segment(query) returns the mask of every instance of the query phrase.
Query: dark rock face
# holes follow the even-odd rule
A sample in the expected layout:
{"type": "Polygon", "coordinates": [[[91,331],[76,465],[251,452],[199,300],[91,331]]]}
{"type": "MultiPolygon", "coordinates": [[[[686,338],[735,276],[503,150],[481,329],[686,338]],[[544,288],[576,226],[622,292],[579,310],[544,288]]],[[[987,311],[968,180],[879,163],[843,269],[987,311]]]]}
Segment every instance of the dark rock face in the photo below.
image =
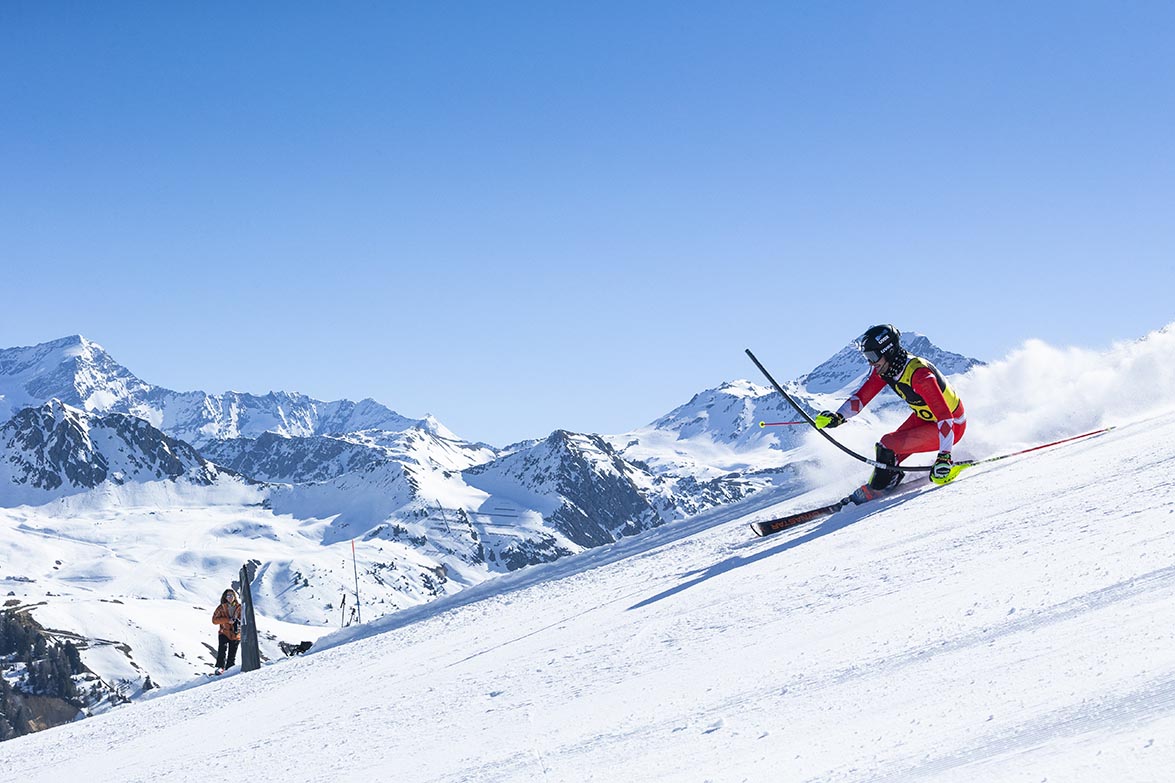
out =
{"type": "Polygon", "coordinates": [[[555,509],[544,514],[544,521],[575,544],[587,548],[602,545],[662,524],[663,520],[651,501],[636,483],[639,479],[650,485],[655,481],[645,470],[625,461],[613,448],[598,435],[584,435],[557,430],[546,439],[530,447],[494,461],[465,471],[466,480],[473,485],[491,486],[500,483],[521,488],[525,493],[546,498],[555,509]]]}
{"type": "Polygon", "coordinates": [[[328,437],[283,437],[274,433],[266,433],[255,439],[240,438],[213,442],[203,448],[202,453],[205,457],[236,472],[267,482],[304,483],[329,480],[347,473],[366,470],[387,460],[376,451],[366,446],[328,437]]]}
{"type": "Polygon", "coordinates": [[[25,408],[0,427],[0,458],[11,483],[44,490],[71,489],[91,489],[107,481],[118,484],[134,481],[185,478],[195,484],[209,485],[222,470],[202,458],[190,445],[169,437],[143,420],[123,414],[93,415],[53,400],[38,408],[25,408]]]}

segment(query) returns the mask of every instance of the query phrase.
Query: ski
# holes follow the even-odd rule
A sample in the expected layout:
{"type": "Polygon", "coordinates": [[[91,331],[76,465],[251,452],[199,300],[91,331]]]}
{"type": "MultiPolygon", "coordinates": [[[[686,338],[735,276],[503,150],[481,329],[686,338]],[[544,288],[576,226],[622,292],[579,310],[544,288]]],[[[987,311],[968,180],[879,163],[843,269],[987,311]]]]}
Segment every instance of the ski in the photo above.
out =
{"type": "Polygon", "coordinates": [[[761,537],[780,532],[823,517],[829,516],[850,505],[863,505],[886,497],[929,488],[927,481],[909,482],[891,490],[875,491],[873,495],[863,500],[855,500],[850,496],[832,504],[814,509],[768,520],[750,523],[750,526],[757,536],[761,537]]]}
{"type": "Polygon", "coordinates": [[[855,499],[850,495],[832,504],[818,508],[764,521],[750,523],[752,530],[760,537],[783,531],[810,521],[829,516],[851,505],[864,505],[881,499],[934,488],[924,476],[920,478],[904,482],[897,487],[887,490],[873,490],[863,499],[855,499]]]}
{"type": "Polygon", "coordinates": [[[749,525],[757,536],[762,537],[777,533],[813,520],[828,516],[842,509],[847,503],[847,498],[830,505],[769,520],[753,522],[749,525]]]}

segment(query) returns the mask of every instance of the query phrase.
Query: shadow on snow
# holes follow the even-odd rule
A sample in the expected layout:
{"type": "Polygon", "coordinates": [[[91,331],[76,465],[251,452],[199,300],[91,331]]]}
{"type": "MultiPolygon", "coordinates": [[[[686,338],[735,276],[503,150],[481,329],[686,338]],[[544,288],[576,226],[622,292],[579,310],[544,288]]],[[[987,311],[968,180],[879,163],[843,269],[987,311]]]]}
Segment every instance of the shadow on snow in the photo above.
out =
{"type": "MultiPolygon", "coordinates": [[[[627,611],[637,610],[663,600],[716,577],[806,544],[850,526],[862,520],[902,504],[916,497],[916,493],[897,497],[880,499],[863,508],[837,512],[819,521],[814,528],[795,538],[788,539],[775,546],[761,550],[750,556],[732,556],[701,571],[688,572],[681,576],[693,578],[631,606],[627,611]]],[[[795,528],[802,531],[811,522],[795,528]]]]}

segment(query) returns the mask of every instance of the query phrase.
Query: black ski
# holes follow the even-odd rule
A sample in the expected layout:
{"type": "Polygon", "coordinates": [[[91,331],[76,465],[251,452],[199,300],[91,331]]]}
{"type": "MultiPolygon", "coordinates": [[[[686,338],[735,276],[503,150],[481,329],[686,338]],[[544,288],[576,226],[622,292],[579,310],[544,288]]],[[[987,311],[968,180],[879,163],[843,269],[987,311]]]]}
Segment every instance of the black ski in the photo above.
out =
{"type": "Polygon", "coordinates": [[[826,506],[773,519],[751,523],[750,527],[756,535],[762,537],[776,533],[822,517],[828,516],[842,509],[849,503],[848,497],[840,501],[826,506]]]}
{"type": "Polygon", "coordinates": [[[850,505],[862,505],[882,498],[928,488],[929,482],[923,479],[906,482],[893,489],[877,491],[868,499],[861,501],[854,501],[851,496],[843,498],[839,501],[826,506],[764,521],[752,522],[750,526],[757,536],[763,537],[833,514],[850,505]]]}
{"type": "Polygon", "coordinates": [[[845,507],[845,503],[840,502],[807,511],[802,511],[798,514],[790,514],[761,522],[751,522],[751,528],[756,536],[769,536],[774,533],[814,520],[818,520],[822,516],[833,514],[845,507]]]}

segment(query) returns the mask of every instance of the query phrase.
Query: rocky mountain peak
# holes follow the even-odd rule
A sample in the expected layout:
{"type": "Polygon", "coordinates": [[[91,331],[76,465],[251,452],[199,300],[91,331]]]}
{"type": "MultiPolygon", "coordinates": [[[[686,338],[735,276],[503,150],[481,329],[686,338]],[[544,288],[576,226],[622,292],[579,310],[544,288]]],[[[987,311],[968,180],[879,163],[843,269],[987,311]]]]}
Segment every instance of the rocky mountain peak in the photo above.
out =
{"type": "Polygon", "coordinates": [[[547,524],[580,547],[597,546],[660,524],[664,521],[652,504],[647,489],[654,479],[645,470],[624,460],[602,436],[555,430],[544,440],[485,464],[468,469],[463,474],[468,484],[503,497],[515,499],[523,505],[540,509],[547,524]]]}
{"type": "Polygon", "coordinates": [[[37,406],[51,399],[85,409],[105,409],[116,397],[132,395],[146,386],[112,358],[100,345],[77,334],[35,346],[0,350],[0,418],[7,418],[24,407],[37,406]]]}
{"type": "Polygon", "coordinates": [[[8,505],[14,502],[36,503],[94,488],[107,481],[116,484],[181,478],[203,486],[210,483],[223,471],[204,459],[189,445],[169,437],[142,419],[124,414],[93,414],[54,398],[39,407],[22,409],[0,428],[0,498],[8,505]],[[14,492],[19,498],[7,497],[14,492]]]}
{"type": "Polygon", "coordinates": [[[77,334],[35,346],[0,350],[0,422],[25,407],[36,407],[53,398],[84,410],[101,413],[118,412],[143,418],[170,435],[201,447],[214,441],[235,438],[255,438],[268,431],[291,437],[344,434],[364,430],[403,431],[420,425],[437,435],[456,438],[434,419],[409,419],[371,399],[323,402],[296,392],[276,391],[261,395],[239,392],[212,394],[200,391],[177,392],[142,381],[117,362],[98,344],[77,334]]]}
{"type": "MultiPolygon", "coordinates": [[[[850,343],[810,372],[797,380],[798,385],[810,394],[823,394],[839,392],[849,385],[860,381],[869,370],[869,366],[854,343],[850,343]]],[[[909,353],[927,359],[946,375],[960,374],[984,362],[941,349],[935,345],[925,336],[916,332],[902,332],[901,344],[909,353]]]]}

